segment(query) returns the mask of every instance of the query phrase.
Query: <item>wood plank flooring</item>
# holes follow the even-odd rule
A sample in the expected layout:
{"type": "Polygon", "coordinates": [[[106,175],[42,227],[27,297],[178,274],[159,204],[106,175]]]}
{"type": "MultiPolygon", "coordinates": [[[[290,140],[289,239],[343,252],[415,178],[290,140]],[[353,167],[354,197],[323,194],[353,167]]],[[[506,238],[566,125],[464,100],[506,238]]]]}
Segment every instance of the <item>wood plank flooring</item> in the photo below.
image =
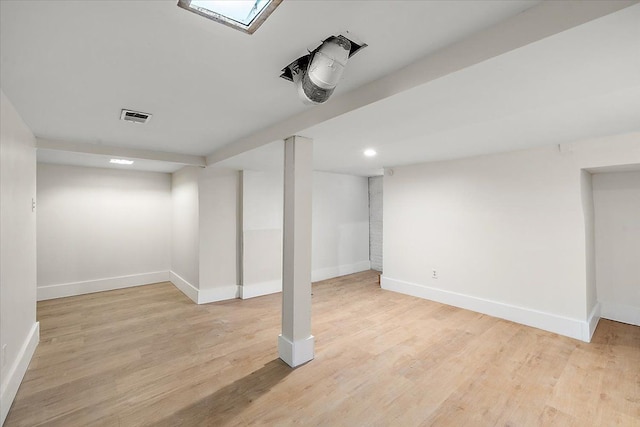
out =
{"type": "Polygon", "coordinates": [[[269,425],[356,426],[640,426],[640,328],[602,319],[590,344],[491,317],[379,289],[375,272],[365,272],[313,284],[313,332],[316,338],[316,359],[293,371],[277,358],[277,337],[280,331],[280,294],[197,306],[169,283],[38,302],[38,318],[41,323],[41,341],[4,426],[202,426],[269,425]]]}

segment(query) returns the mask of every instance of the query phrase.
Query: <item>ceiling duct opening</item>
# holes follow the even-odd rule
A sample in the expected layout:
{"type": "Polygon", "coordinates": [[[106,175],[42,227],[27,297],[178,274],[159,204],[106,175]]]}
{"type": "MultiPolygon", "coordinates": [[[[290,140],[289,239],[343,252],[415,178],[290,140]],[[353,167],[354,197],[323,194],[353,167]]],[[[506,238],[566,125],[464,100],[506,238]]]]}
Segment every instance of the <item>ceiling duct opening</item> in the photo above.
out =
{"type": "Polygon", "coordinates": [[[133,123],[144,124],[148,122],[152,118],[152,114],[135,111],[126,109],[122,109],[120,119],[126,121],[133,123]]]}
{"type": "Polygon", "coordinates": [[[300,98],[305,104],[320,104],[326,102],[333,92],[339,81],[349,58],[368,45],[356,42],[342,35],[328,37],[317,47],[306,55],[302,56],[283,68],[280,77],[295,84],[300,98]]]}

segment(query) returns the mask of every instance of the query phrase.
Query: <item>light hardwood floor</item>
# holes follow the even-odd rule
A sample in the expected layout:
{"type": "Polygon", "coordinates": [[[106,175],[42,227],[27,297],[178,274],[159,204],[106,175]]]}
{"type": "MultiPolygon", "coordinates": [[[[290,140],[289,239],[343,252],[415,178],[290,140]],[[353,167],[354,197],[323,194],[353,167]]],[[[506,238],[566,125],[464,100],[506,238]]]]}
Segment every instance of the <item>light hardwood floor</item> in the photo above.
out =
{"type": "Polygon", "coordinates": [[[441,426],[640,426],[640,327],[602,320],[590,344],[461,309],[382,290],[373,271],[316,283],[313,288],[313,331],[316,337],[316,359],[293,371],[277,358],[277,339],[280,323],[280,294],[197,306],[168,283],[48,301],[38,303],[38,317],[41,323],[41,341],[4,426],[220,426],[224,425],[441,426]]]}

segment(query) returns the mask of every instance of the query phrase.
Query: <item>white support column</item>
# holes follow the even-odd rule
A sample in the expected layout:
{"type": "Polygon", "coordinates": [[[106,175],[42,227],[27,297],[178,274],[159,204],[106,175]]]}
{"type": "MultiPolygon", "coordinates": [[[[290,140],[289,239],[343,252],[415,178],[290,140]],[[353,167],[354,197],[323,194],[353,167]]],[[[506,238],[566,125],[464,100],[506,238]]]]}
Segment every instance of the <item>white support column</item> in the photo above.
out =
{"type": "Polygon", "coordinates": [[[298,136],[293,136],[285,139],[284,184],[283,265],[282,332],[278,339],[279,357],[293,368],[314,359],[314,338],[311,334],[311,258],[312,174],[312,140],[298,136]]]}

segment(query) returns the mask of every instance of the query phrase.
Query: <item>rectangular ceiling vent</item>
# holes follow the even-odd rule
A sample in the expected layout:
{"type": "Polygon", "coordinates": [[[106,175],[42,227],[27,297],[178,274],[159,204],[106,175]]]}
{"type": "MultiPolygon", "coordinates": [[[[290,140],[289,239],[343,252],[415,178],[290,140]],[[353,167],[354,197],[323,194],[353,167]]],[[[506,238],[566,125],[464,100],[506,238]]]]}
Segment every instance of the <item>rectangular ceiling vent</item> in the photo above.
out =
{"type": "Polygon", "coordinates": [[[120,119],[126,121],[134,123],[145,124],[151,119],[152,115],[147,113],[125,109],[122,109],[120,119]]]}

